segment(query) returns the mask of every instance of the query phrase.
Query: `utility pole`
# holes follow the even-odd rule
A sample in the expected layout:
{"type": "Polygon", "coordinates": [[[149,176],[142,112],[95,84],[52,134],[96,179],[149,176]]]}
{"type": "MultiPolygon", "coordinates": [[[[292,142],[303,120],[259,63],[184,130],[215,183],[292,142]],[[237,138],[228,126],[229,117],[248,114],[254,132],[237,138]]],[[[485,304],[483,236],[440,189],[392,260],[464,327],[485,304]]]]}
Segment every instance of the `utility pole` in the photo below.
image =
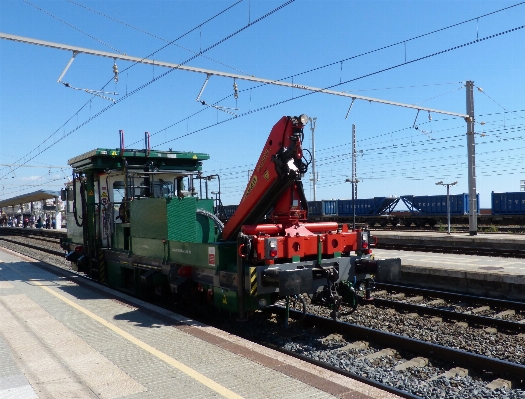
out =
{"type": "Polygon", "coordinates": [[[357,190],[357,185],[358,181],[356,176],[357,172],[356,157],[357,159],[356,148],[356,128],[355,124],[352,124],[352,191],[353,213],[353,228],[355,231],[356,215],[356,210],[357,190]]]}
{"type": "Polygon", "coordinates": [[[467,138],[468,160],[468,180],[469,202],[469,235],[477,235],[477,193],[476,184],[475,159],[474,114],[473,81],[466,81],[466,110],[468,115],[467,122],[467,138]]]}
{"type": "Polygon", "coordinates": [[[356,176],[356,160],[357,156],[356,151],[356,127],[354,123],[352,126],[352,175],[351,179],[346,178],[345,182],[352,182],[352,196],[353,218],[353,230],[355,230],[356,220],[356,210],[357,190],[357,184],[359,181],[356,176]]]}
{"type": "Polygon", "coordinates": [[[316,183],[317,177],[315,167],[315,143],[314,132],[316,127],[316,123],[317,117],[312,117],[314,118],[309,118],[312,137],[312,172],[313,178],[312,176],[313,186],[313,201],[316,201],[316,183]]]}

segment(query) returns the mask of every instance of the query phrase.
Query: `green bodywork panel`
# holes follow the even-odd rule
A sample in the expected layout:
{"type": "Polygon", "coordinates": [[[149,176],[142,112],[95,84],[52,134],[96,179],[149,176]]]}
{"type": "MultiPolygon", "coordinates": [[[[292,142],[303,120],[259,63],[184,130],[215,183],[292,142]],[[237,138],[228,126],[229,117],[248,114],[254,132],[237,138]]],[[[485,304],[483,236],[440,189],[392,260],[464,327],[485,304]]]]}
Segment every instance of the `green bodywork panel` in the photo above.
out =
{"type": "Polygon", "coordinates": [[[113,248],[118,249],[123,249],[121,250],[127,249],[127,247],[129,243],[125,242],[129,239],[128,235],[129,237],[130,224],[128,223],[121,223],[119,224],[115,224],[115,230],[113,238],[113,248]]]}
{"type": "Polygon", "coordinates": [[[203,215],[197,214],[197,208],[213,213],[213,200],[200,200],[195,197],[184,197],[182,198],[150,198],[132,201],[130,207],[131,236],[136,237],[168,240],[190,242],[213,242],[217,240],[217,235],[213,221],[203,215]]]}
{"type": "Polygon", "coordinates": [[[227,271],[234,272],[237,270],[236,261],[236,247],[235,242],[215,243],[193,243],[177,241],[168,241],[159,239],[155,239],[136,237],[131,237],[131,248],[134,255],[163,260],[165,262],[174,263],[219,271],[227,271]]]}
{"type": "MultiPolygon", "coordinates": [[[[166,262],[188,265],[216,270],[236,270],[236,248],[235,243],[220,243],[216,242],[218,235],[214,222],[208,216],[196,213],[198,209],[213,213],[213,200],[200,200],[194,197],[183,198],[150,198],[132,201],[130,205],[130,250],[132,254],[162,260],[166,262]]],[[[124,249],[125,239],[125,225],[117,226],[114,237],[114,244],[116,249],[124,249]]]]}
{"type": "Polygon", "coordinates": [[[116,287],[120,288],[122,285],[122,276],[121,271],[122,265],[119,263],[109,262],[108,261],[106,265],[107,275],[107,282],[108,286],[112,287],[116,287]]]}
{"type": "Polygon", "coordinates": [[[191,242],[202,242],[202,240],[197,237],[197,231],[196,220],[197,216],[196,212],[197,208],[197,199],[193,197],[186,197],[184,198],[174,198],[166,201],[167,215],[167,229],[168,233],[167,238],[171,240],[191,242]]]}
{"type": "Polygon", "coordinates": [[[163,240],[157,239],[153,239],[136,237],[131,236],[131,249],[133,254],[150,258],[156,259],[160,259],[165,260],[167,256],[167,251],[168,247],[167,242],[163,242],[163,240]]]}
{"type": "Polygon", "coordinates": [[[221,271],[237,271],[236,263],[237,259],[236,252],[236,242],[212,243],[191,243],[185,242],[169,241],[169,261],[175,263],[194,266],[221,271]]]}
{"type": "Polygon", "coordinates": [[[147,198],[147,199],[131,201],[130,204],[130,223],[131,227],[130,234],[132,238],[137,237],[159,239],[167,239],[167,222],[166,199],[162,198],[147,198]]]}

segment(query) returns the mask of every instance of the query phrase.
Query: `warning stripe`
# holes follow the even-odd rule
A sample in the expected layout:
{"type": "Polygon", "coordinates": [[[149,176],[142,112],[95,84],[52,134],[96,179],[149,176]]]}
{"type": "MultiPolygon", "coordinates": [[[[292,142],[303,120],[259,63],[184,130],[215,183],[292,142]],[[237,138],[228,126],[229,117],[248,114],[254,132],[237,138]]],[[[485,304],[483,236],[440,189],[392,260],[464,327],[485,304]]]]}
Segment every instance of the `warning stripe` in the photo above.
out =
{"type": "Polygon", "coordinates": [[[106,264],[105,260],[104,251],[100,250],[102,251],[99,251],[99,281],[104,284],[106,283],[106,264]]]}
{"type": "Polygon", "coordinates": [[[250,295],[252,295],[253,296],[257,294],[257,268],[255,267],[250,267],[250,295]]]}

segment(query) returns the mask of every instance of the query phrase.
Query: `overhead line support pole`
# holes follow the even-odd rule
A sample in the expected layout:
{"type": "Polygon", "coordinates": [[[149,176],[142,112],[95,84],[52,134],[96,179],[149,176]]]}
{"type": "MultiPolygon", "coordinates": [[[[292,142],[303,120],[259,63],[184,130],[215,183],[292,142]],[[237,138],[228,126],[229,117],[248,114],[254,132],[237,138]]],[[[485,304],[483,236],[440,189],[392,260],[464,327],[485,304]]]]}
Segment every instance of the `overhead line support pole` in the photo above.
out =
{"type": "Polygon", "coordinates": [[[352,194],[353,216],[353,230],[357,229],[356,228],[356,211],[357,189],[357,175],[356,166],[357,168],[356,161],[357,156],[356,149],[356,126],[354,123],[352,126],[352,194]]]}
{"type": "Polygon", "coordinates": [[[469,116],[467,120],[467,138],[468,160],[468,179],[469,201],[469,235],[477,235],[477,193],[476,184],[475,161],[475,138],[474,125],[475,121],[474,114],[473,81],[466,81],[466,111],[469,116]]]}
{"type": "Polygon", "coordinates": [[[310,126],[312,137],[312,171],[313,179],[312,177],[313,187],[313,200],[316,201],[316,184],[317,178],[315,165],[315,141],[314,132],[316,127],[316,123],[317,117],[312,117],[314,118],[309,118],[310,122],[310,126]]]}

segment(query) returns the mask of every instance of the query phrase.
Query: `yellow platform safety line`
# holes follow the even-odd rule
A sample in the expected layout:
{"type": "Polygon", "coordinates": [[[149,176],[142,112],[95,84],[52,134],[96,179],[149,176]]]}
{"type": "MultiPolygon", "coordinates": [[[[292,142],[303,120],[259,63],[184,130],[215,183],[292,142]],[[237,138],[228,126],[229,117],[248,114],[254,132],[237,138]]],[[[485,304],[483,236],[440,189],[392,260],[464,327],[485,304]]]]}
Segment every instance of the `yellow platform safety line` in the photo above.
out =
{"type": "Polygon", "coordinates": [[[214,391],[226,398],[231,399],[242,399],[243,397],[230,390],[191,368],[178,361],[132,335],[88,310],[44,285],[40,281],[30,280],[36,285],[40,287],[67,304],[91,318],[102,325],[154,356],[199,382],[214,391]]]}
{"type": "Polygon", "coordinates": [[[250,267],[250,294],[251,296],[255,296],[257,293],[257,268],[255,267],[250,267]]]}

